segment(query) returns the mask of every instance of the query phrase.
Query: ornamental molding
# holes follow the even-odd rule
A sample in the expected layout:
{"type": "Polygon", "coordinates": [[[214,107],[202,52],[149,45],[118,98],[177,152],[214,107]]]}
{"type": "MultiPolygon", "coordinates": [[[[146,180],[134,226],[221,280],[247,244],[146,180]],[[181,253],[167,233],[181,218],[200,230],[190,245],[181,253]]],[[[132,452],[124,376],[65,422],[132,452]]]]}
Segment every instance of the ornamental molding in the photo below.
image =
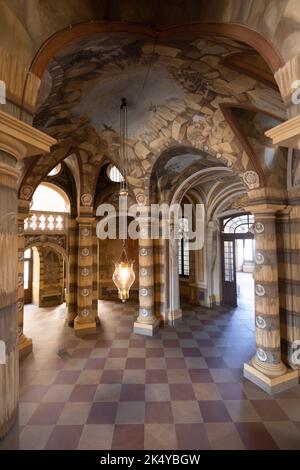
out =
{"type": "Polygon", "coordinates": [[[248,188],[249,189],[251,190],[259,188],[260,184],[259,180],[259,176],[258,173],[252,170],[250,170],[245,172],[244,172],[242,177],[244,182],[248,188]]]}
{"type": "Polygon", "coordinates": [[[87,193],[86,193],[82,195],[81,196],[81,201],[83,206],[91,206],[93,199],[92,195],[87,193]]]}

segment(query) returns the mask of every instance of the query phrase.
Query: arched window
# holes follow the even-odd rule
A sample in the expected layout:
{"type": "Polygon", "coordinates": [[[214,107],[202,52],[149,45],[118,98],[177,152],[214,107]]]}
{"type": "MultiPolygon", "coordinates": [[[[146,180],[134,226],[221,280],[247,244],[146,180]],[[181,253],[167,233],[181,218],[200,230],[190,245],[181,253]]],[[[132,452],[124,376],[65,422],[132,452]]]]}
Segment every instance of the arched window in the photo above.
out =
{"type": "Polygon", "coordinates": [[[188,218],[182,218],[179,222],[180,238],[178,241],[178,260],[179,276],[189,277],[189,266],[190,262],[189,253],[189,243],[188,234],[189,230],[188,223],[188,218]]]}
{"type": "Polygon", "coordinates": [[[60,173],[61,169],[61,165],[60,163],[54,167],[48,174],[47,176],[53,177],[58,175],[60,173]]]}
{"type": "Polygon", "coordinates": [[[40,184],[37,188],[33,195],[31,210],[34,211],[64,212],[69,212],[69,204],[67,198],[67,196],[63,197],[63,192],[55,189],[44,184],[40,184]]]}
{"type": "Polygon", "coordinates": [[[112,164],[109,164],[107,168],[107,175],[108,177],[112,182],[119,183],[125,180],[124,179],[124,178],[120,172],[117,167],[112,164]]]}
{"type": "Polygon", "coordinates": [[[251,233],[252,227],[254,223],[254,216],[251,214],[242,214],[242,215],[229,218],[223,220],[222,232],[224,233],[231,234],[242,234],[251,233]]]}

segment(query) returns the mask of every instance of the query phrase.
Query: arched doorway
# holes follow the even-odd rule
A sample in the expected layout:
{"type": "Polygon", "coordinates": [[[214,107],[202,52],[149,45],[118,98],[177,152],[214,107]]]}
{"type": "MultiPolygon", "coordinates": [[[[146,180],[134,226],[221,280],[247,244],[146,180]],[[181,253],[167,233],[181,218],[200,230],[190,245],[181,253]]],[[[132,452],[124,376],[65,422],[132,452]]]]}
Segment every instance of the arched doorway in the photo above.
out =
{"type": "Polygon", "coordinates": [[[221,228],[221,259],[222,281],[222,303],[229,306],[236,307],[237,305],[247,307],[253,310],[254,294],[254,284],[253,280],[254,264],[254,236],[252,232],[252,227],[254,223],[254,216],[248,213],[244,213],[225,217],[220,220],[221,228]]]}

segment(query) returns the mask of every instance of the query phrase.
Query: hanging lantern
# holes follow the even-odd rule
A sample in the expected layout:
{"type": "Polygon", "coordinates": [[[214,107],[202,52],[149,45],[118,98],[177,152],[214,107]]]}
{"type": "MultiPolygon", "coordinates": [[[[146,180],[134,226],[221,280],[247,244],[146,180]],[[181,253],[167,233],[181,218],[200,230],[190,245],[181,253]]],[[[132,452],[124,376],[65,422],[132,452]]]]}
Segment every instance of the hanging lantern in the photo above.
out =
{"type": "Polygon", "coordinates": [[[129,261],[125,262],[119,260],[115,265],[115,270],[113,274],[113,281],[118,289],[118,294],[120,299],[124,302],[129,298],[129,291],[131,287],[135,280],[135,274],[133,270],[133,262],[129,261]]]}
{"type": "MultiPolygon", "coordinates": [[[[118,290],[119,297],[124,303],[129,297],[129,291],[135,280],[135,274],[133,270],[133,266],[134,262],[128,260],[125,240],[123,240],[123,248],[119,259],[115,264],[115,268],[112,279],[118,290]]],[[[126,151],[127,133],[127,99],[122,97],[120,109],[120,135],[121,139],[120,158],[121,170],[123,177],[120,183],[120,188],[119,195],[122,197],[128,197],[128,192],[126,179],[127,157],[126,151]]]]}

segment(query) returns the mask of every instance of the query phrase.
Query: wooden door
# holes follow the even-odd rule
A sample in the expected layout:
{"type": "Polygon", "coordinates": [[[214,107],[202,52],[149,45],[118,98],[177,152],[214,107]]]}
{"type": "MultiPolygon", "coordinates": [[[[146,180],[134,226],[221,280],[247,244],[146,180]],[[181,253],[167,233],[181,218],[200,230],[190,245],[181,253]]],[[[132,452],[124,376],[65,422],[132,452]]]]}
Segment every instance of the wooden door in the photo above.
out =
{"type": "Polygon", "coordinates": [[[236,277],[235,254],[235,239],[223,238],[222,241],[222,291],[223,303],[230,306],[235,307],[237,306],[237,296],[236,277]]]}

